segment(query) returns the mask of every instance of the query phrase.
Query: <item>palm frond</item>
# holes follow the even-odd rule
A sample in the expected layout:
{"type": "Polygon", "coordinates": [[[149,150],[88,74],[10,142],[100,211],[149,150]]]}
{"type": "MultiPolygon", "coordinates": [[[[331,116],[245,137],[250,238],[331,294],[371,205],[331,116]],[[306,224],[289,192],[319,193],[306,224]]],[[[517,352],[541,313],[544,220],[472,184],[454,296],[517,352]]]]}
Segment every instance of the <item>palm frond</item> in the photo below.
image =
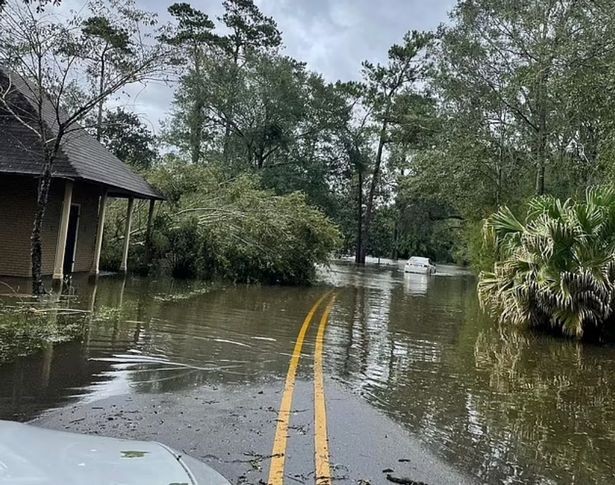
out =
{"type": "Polygon", "coordinates": [[[518,220],[509,208],[503,207],[485,221],[485,234],[492,238],[496,261],[492,272],[482,272],[479,278],[478,289],[482,306],[498,316],[501,321],[524,326],[553,326],[566,334],[582,338],[588,328],[600,328],[615,320],[615,188],[592,188],[587,191],[584,201],[560,201],[550,196],[538,197],[529,201],[525,223],[518,220]]]}

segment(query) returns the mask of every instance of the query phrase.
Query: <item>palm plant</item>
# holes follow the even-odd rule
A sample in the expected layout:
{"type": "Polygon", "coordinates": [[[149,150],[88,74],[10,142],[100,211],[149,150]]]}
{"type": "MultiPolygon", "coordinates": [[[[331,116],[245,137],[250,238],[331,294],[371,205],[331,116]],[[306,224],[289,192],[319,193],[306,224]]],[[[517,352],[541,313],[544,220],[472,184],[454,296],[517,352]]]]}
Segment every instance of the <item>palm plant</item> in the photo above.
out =
{"type": "Polygon", "coordinates": [[[478,288],[481,305],[499,316],[500,321],[529,326],[549,326],[560,330],[565,334],[581,338],[585,334],[608,331],[615,322],[615,189],[600,187],[588,189],[584,201],[567,200],[563,202],[550,196],[535,197],[529,202],[525,221],[521,222],[508,207],[502,207],[484,223],[484,239],[496,256],[493,271],[480,273],[478,288]]]}

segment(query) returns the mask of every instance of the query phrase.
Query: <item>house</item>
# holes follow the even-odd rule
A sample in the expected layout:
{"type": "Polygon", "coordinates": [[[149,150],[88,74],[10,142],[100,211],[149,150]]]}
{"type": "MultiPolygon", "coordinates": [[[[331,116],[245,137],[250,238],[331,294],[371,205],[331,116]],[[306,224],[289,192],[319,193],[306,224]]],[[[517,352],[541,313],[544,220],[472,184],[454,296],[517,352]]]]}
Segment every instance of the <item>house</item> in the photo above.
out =
{"type": "MultiPolygon", "coordinates": [[[[106,206],[108,198],[124,198],[129,200],[126,221],[123,258],[121,270],[126,270],[134,203],[135,199],[150,200],[149,229],[155,201],[162,200],[162,196],[139,175],[112,154],[92,136],[79,126],[72,125],[62,144],[59,155],[52,167],[52,183],[42,231],[42,269],[44,275],[52,275],[54,279],[62,279],[65,274],[76,272],[88,272],[98,275],[106,206]]],[[[0,67],[0,94],[10,97],[12,112],[0,104],[0,276],[31,277],[31,235],[36,207],[38,181],[44,166],[40,138],[25,120],[35,121],[36,105],[30,84],[18,76],[0,67]],[[17,111],[21,119],[14,116],[17,111]]],[[[57,132],[56,112],[49,103],[43,105],[45,128],[52,133],[57,132]]]]}

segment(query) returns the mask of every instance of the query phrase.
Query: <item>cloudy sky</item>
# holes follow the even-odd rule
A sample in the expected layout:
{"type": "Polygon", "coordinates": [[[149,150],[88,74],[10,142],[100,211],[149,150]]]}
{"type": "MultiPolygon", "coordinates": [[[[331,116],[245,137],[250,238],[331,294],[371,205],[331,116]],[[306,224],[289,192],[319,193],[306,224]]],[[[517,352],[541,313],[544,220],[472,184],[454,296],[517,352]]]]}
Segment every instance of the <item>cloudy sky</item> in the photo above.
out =
{"type": "MultiPolygon", "coordinates": [[[[403,37],[404,33],[411,29],[430,30],[447,21],[447,14],[455,4],[454,0],[255,0],[262,11],[276,20],[283,35],[286,54],[307,63],[310,69],[322,73],[327,80],[350,80],[359,78],[361,62],[366,59],[375,62],[385,60],[388,48],[403,37]]],[[[155,130],[169,111],[173,90],[166,86],[150,86],[144,89],[133,92],[132,106],[155,130]]],[[[190,4],[216,18],[222,14],[222,0],[192,0],[190,4]]],[[[146,10],[156,9],[163,20],[167,18],[166,7],[171,1],[166,2],[147,0],[138,0],[140,7],[146,10]]],[[[74,6],[81,0],[69,0],[74,6]]]]}

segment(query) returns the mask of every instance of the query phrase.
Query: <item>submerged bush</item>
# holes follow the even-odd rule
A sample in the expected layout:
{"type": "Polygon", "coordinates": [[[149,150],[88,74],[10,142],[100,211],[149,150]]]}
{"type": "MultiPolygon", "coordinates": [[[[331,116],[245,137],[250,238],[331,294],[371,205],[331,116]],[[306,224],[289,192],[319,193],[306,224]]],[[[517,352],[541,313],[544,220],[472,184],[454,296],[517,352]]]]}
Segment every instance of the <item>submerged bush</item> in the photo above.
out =
{"type": "Polygon", "coordinates": [[[526,218],[522,223],[507,207],[503,207],[486,221],[484,228],[485,243],[494,255],[495,261],[492,271],[480,273],[478,288],[482,305],[498,315],[501,321],[521,325],[555,328],[565,334],[578,337],[612,332],[615,320],[615,190],[608,188],[593,188],[588,190],[584,201],[561,201],[549,196],[538,197],[529,201],[526,218]]]}
{"type": "MultiPolygon", "coordinates": [[[[303,194],[297,193],[281,196],[261,189],[255,176],[244,175],[230,180],[217,170],[192,165],[178,164],[162,166],[150,175],[153,181],[167,197],[167,201],[160,205],[154,223],[151,246],[148,255],[144,244],[145,228],[145,204],[139,211],[131,252],[131,268],[164,272],[180,277],[223,278],[238,282],[254,282],[296,284],[307,282],[312,279],[317,264],[325,263],[339,244],[339,231],[322,212],[308,204],[303,194]]],[[[112,270],[118,266],[125,209],[121,207],[110,211],[109,223],[106,228],[103,264],[112,270]]]]}
{"type": "Polygon", "coordinates": [[[33,305],[23,304],[8,306],[0,302],[0,364],[13,361],[19,357],[34,353],[44,348],[48,345],[69,341],[78,337],[82,334],[85,322],[82,314],[67,314],[60,310],[47,310],[39,305],[33,305]]]}

